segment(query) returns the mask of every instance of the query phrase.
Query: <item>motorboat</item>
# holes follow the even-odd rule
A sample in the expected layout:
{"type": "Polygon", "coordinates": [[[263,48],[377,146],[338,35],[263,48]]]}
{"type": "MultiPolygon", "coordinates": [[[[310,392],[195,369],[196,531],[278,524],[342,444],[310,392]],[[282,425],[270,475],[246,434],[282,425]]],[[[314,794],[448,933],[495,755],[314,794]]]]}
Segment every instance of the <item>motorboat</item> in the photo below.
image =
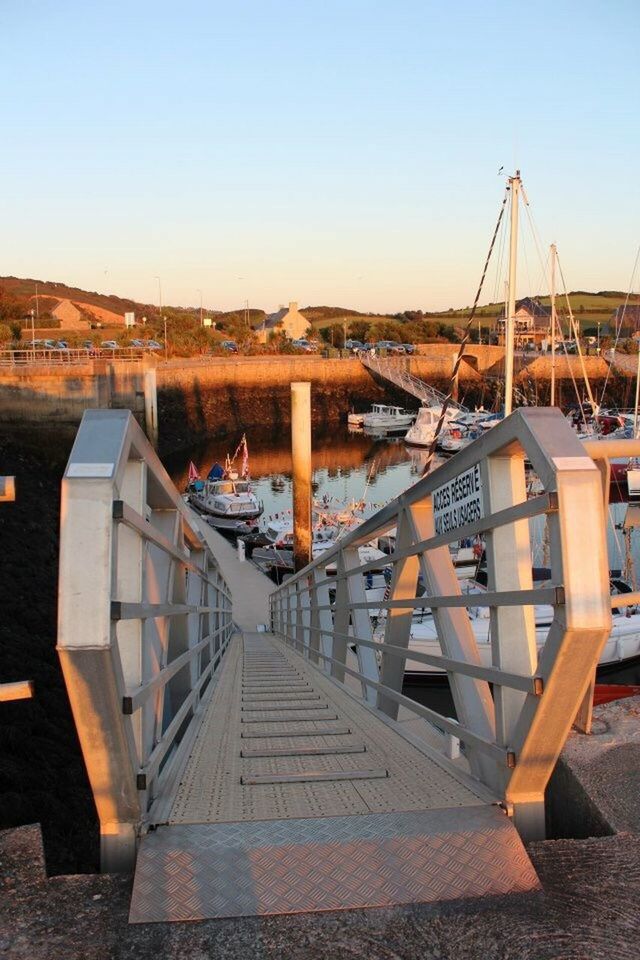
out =
{"type": "MultiPolygon", "coordinates": [[[[600,677],[640,659],[640,610],[635,607],[612,608],[612,629],[600,657],[597,672],[600,677]]],[[[438,667],[411,659],[411,651],[437,656],[442,654],[433,614],[429,608],[414,611],[409,644],[409,654],[405,666],[405,681],[417,683],[446,682],[447,672],[438,667]]],[[[481,665],[489,668],[492,664],[492,655],[489,607],[471,606],[468,610],[471,625],[476,642],[481,665]]],[[[553,618],[553,606],[541,604],[535,606],[535,638],[538,655],[544,646],[553,618]]],[[[631,589],[624,581],[616,578],[611,581],[612,593],[625,593],[631,589]]],[[[468,592],[481,594],[485,587],[471,580],[466,588],[468,592]]],[[[376,627],[374,639],[381,639],[384,632],[384,619],[376,627]]]]}
{"type": "Polygon", "coordinates": [[[222,532],[236,534],[248,532],[263,512],[263,505],[253,491],[249,474],[248,453],[246,438],[244,435],[233,458],[227,457],[224,467],[215,462],[204,480],[200,478],[197,468],[191,463],[189,469],[189,477],[186,495],[188,501],[192,508],[202,515],[207,523],[222,532]],[[233,468],[234,461],[242,453],[242,478],[233,468]]]}
{"type": "Polygon", "coordinates": [[[363,415],[362,424],[366,429],[395,431],[410,427],[416,416],[414,411],[408,411],[401,407],[381,404],[374,404],[371,411],[363,415]]]}
{"type": "MultiPolygon", "coordinates": [[[[405,443],[417,446],[430,447],[433,442],[442,411],[442,406],[431,406],[425,404],[419,408],[416,420],[406,433],[405,443]]],[[[446,409],[443,426],[446,426],[460,414],[458,408],[446,409]]]]}

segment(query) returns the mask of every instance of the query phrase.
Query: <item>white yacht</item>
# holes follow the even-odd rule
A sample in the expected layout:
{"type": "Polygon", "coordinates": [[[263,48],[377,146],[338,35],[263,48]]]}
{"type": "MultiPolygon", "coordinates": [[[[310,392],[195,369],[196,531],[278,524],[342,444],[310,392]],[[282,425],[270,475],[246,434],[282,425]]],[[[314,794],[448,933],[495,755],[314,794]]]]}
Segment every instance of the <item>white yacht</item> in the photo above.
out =
{"type": "Polygon", "coordinates": [[[394,406],[381,404],[374,404],[371,411],[363,415],[362,423],[365,428],[379,430],[399,430],[410,426],[415,418],[415,412],[408,411],[398,406],[394,406]]]}
{"type": "Polygon", "coordinates": [[[252,488],[249,473],[249,457],[246,436],[243,436],[233,457],[227,456],[224,467],[215,463],[204,480],[200,478],[199,472],[192,461],[189,466],[188,483],[185,499],[197,511],[202,514],[209,525],[229,533],[247,533],[252,525],[263,513],[263,504],[256,496],[252,488]],[[238,477],[237,471],[233,469],[233,463],[242,454],[242,479],[238,477]]]}
{"type": "Polygon", "coordinates": [[[243,530],[248,521],[257,519],[263,513],[263,506],[254,493],[249,480],[236,479],[232,476],[213,480],[199,481],[203,485],[191,484],[188,494],[190,504],[198,511],[206,515],[205,518],[210,525],[219,529],[239,532],[243,530]]]}
{"type": "MultiPolygon", "coordinates": [[[[607,671],[615,670],[640,658],[640,612],[634,607],[613,609],[613,623],[612,630],[601,654],[598,666],[598,677],[606,675],[607,671]]],[[[414,611],[408,650],[436,656],[442,655],[432,611],[426,609],[414,611]]],[[[482,666],[492,666],[492,655],[489,608],[485,607],[469,607],[469,616],[482,666]]],[[[409,654],[405,667],[405,679],[410,682],[445,682],[447,673],[440,668],[411,659],[409,654]]],[[[553,617],[553,608],[548,605],[535,605],[535,630],[536,646],[539,653],[544,646],[553,617]]],[[[375,639],[380,639],[384,631],[384,620],[377,625],[375,639]]],[[[611,581],[614,591],[618,583],[621,592],[630,589],[622,581],[611,581]]],[[[483,588],[474,584],[470,588],[470,592],[483,592],[483,588]]]]}
{"type": "MultiPolygon", "coordinates": [[[[409,429],[405,437],[405,442],[412,445],[429,447],[433,441],[443,407],[423,405],[419,410],[415,422],[409,429]]],[[[460,412],[456,407],[446,410],[444,427],[452,420],[459,416],[460,412]]]]}

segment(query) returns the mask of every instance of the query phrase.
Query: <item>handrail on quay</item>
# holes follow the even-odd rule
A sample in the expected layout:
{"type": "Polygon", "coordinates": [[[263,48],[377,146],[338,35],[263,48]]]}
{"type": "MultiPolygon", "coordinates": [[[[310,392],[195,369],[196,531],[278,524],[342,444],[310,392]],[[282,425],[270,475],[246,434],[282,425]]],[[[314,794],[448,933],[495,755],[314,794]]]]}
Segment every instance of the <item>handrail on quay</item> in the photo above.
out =
{"type": "MultiPolygon", "coordinates": [[[[317,667],[342,684],[347,676],[359,679],[365,700],[395,719],[401,704],[463,743],[472,774],[499,796],[524,838],[544,837],[544,792],[568,732],[589,692],[599,657],[612,626],[603,475],[560,411],[554,408],[522,408],[421,480],[280,586],[271,597],[272,630],[317,667]],[[457,716],[456,721],[414,701],[401,691],[406,659],[439,666],[448,676],[457,716]],[[481,534],[486,538],[487,594],[461,593],[448,544],[481,534]],[[361,562],[358,547],[396,529],[395,549],[386,560],[393,569],[385,599],[367,599],[365,575],[381,561],[361,562]],[[533,590],[531,519],[546,516],[550,546],[551,581],[533,590]],[[408,649],[414,611],[431,609],[442,655],[431,655],[408,649]],[[467,608],[490,606],[491,667],[482,665],[467,608]],[[551,604],[554,614],[543,649],[537,654],[534,604],[551,604]],[[541,482],[543,494],[527,500],[524,460],[528,460],[541,482]],[[372,619],[387,611],[382,643],[374,639],[372,619]],[[357,669],[347,664],[348,645],[356,646],[357,669]],[[324,573],[328,563],[336,565],[335,577],[324,573]],[[420,575],[425,594],[417,592],[420,575]]],[[[607,443],[598,444],[603,457],[607,443]]]]}
{"type": "Polygon", "coordinates": [[[102,869],[110,872],[132,869],[138,836],[167,795],[187,754],[200,716],[213,691],[218,670],[232,634],[231,595],[217,563],[184,502],[134,417],[125,410],[86,410],[79,428],[62,483],[59,585],[58,650],[100,823],[102,869]]]}
{"type": "Polygon", "coordinates": [[[41,365],[47,366],[52,365],[58,366],[75,365],[98,359],[123,362],[139,361],[153,352],[142,348],[127,347],[119,348],[71,348],[67,349],[57,348],[30,348],[26,346],[22,348],[0,350],[0,367],[30,366],[41,365]]]}

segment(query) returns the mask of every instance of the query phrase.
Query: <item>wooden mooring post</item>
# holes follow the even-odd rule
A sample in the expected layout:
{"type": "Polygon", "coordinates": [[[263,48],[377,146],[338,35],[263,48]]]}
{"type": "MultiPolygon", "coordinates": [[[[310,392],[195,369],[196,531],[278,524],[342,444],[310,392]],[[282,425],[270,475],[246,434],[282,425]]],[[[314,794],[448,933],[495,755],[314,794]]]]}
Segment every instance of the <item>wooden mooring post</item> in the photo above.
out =
{"type": "Polygon", "coordinates": [[[293,478],[294,560],[294,570],[298,571],[311,562],[311,548],[312,544],[311,527],[311,405],[309,382],[291,382],[291,406],[292,418],[291,422],[292,444],[293,478]]]}

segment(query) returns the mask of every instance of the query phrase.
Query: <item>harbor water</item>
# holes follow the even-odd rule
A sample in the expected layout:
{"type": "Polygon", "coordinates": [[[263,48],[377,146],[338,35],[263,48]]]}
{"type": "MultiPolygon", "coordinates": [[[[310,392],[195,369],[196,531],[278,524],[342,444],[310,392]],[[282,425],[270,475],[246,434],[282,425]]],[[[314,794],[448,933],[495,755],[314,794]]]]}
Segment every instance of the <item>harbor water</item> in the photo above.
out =
{"type": "MultiPolygon", "coordinates": [[[[370,436],[349,429],[346,424],[332,424],[330,429],[315,429],[312,440],[313,486],[315,499],[325,498],[329,508],[353,501],[364,500],[370,508],[378,509],[415,483],[422,475],[427,455],[426,449],[407,446],[401,437],[370,436]]],[[[264,505],[263,519],[292,514],[292,469],[290,432],[285,430],[278,432],[247,432],[252,489],[264,505]]],[[[227,455],[233,455],[243,435],[239,434],[186,448],[162,458],[178,490],[186,489],[190,461],[204,478],[214,463],[224,464],[227,455]]],[[[626,504],[614,504],[609,507],[608,542],[610,569],[623,569],[625,562],[624,535],[619,527],[624,519],[626,504]]],[[[446,706],[450,712],[453,708],[446,690],[425,683],[424,687],[411,686],[412,697],[439,710],[446,706]]],[[[531,524],[534,566],[544,566],[543,522],[537,517],[531,524]]],[[[640,683],[640,665],[632,665],[607,677],[607,682],[640,683]]],[[[640,531],[633,534],[631,555],[636,572],[640,572],[640,531]]]]}

